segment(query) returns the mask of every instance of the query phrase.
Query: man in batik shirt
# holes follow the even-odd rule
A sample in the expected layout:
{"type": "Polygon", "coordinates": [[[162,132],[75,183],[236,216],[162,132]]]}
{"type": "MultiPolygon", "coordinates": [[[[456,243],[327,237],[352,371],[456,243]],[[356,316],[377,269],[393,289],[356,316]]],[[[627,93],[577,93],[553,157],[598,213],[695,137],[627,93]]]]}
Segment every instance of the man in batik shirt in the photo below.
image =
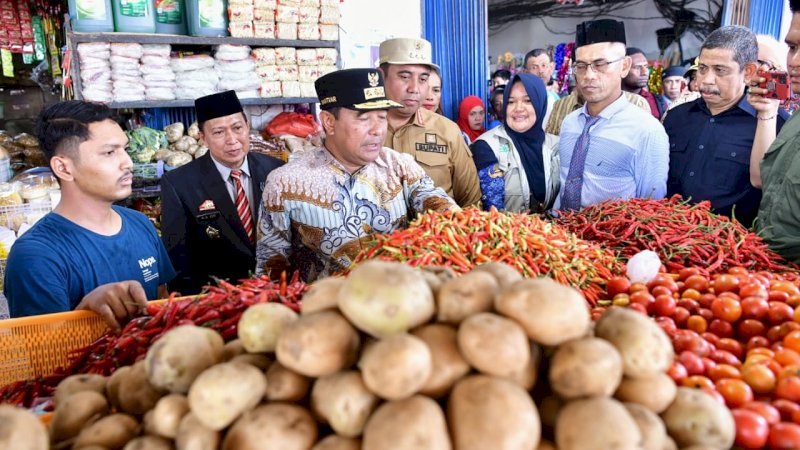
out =
{"type": "Polygon", "coordinates": [[[442,189],[435,187],[432,180],[410,155],[403,154],[383,146],[387,128],[388,109],[402,106],[386,98],[382,75],[376,69],[349,69],[331,73],[318,79],[315,84],[321,107],[320,119],[326,134],[323,147],[305,153],[282,167],[271,172],[266,181],[258,227],[256,275],[266,274],[275,279],[283,271],[299,270],[303,279],[308,282],[346,269],[375,233],[388,233],[408,225],[410,215],[430,210],[439,211],[458,209],[457,205],[442,189]]]}

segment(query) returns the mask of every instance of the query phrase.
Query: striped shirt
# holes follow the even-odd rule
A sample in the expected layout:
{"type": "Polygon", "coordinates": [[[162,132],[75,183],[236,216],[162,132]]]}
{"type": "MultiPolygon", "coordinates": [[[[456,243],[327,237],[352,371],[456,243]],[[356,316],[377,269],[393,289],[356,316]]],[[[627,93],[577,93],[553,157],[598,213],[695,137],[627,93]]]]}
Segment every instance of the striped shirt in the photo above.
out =
{"type": "MultiPolygon", "coordinates": [[[[608,199],[627,198],[663,198],[666,193],[666,186],[669,164],[669,142],[662,125],[649,113],[633,105],[622,95],[617,100],[605,108],[599,115],[600,119],[590,130],[589,148],[585,163],[581,201],[581,206],[585,207],[608,199]]],[[[561,159],[561,183],[565,184],[574,148],[588,117],[588,112],[585,106],[567,116],[562,124],[559,147],[561,159]]],[[[560,208],[560,197],[554,206],[560,208]]]]}

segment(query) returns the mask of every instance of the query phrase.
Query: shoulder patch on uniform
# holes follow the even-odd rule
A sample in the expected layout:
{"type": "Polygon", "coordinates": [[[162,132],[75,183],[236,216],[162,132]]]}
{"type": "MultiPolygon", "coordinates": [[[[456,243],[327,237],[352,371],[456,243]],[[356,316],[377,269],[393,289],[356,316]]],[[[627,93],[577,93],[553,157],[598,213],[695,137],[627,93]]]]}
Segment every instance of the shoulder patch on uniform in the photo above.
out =
{"type": "Polygon", "coordinates": [[[425,134],[425,142],[429,144],[436,144],[437,142],[436,134],[426,133],[425,134]]]}

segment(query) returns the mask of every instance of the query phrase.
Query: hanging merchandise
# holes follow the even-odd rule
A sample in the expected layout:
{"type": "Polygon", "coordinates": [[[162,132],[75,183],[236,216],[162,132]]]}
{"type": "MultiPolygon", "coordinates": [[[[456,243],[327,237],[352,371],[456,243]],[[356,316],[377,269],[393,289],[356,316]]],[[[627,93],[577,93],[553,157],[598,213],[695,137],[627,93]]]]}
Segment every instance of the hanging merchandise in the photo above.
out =
{"type": "Polygon", "coordinates": [[[183,0],[154,0],[156,23],[156,33],[165,34],[171,34],[184,35],[187,33],[186,20],[186,14],[185,5],[183,0]]]}
{"type": "Polygon", "coordinates": [[[196,0],[188,2],[186,11],[187,27],[190,35],[197,36],[228,36],[228,18],[227,5],[225,0],[196,0]]]}
{"type": "Polygon", "coordinates": [[[572,43],[562,43],[555,47],[554,60],[557,73],[557,78],[560,88],[561,95],[569,93],[569,84],[572,56],[574,49],[574,42],[572,43]]]}
{"type": "Polygon", "coordinates": [[[658,61],[651,67],[648,82],[648,88],[649,92],[656,94],[662,94],[662,76],[664,69],[658,61]]]}
{"type": "Polygon", "coordinates": [[[69,12],[71,20],[72,30],[80,32],[114,32],[114,27],[111,0],[69,0],[69,12]]]}
{"type": "Polygon", "coordinates": [[[115,31],[120,32],[145,33],[155,33],[156,29],[155,14],[152,0],[113,0],[112,5],[114,16],[115,31]]]}

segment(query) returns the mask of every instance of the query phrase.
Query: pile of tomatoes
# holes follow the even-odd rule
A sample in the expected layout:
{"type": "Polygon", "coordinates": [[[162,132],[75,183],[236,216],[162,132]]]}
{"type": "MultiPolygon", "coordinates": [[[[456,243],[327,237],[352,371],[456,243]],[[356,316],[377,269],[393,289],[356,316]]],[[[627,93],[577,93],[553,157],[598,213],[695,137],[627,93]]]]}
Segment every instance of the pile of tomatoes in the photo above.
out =
{"type": "Polygon", "coordinates": [[[744,449],[800,449],[800,282],[792,275],[778,275],[766,272],[751,273],[742,268],[732,268],[726,273],[707,277],[699,270],[690,267],[675,274],[660,274],[648,284],[631,283],[625,278],[609,279],[607,290],[609,299],[592,310],[593,318],[597,318],[611,305],[624,306],[652,316],[672,340],[676,357],[669,374],[678,385],[702,389],[728,406],[732,411],[736,424],[736,445],[744,449]]]}

